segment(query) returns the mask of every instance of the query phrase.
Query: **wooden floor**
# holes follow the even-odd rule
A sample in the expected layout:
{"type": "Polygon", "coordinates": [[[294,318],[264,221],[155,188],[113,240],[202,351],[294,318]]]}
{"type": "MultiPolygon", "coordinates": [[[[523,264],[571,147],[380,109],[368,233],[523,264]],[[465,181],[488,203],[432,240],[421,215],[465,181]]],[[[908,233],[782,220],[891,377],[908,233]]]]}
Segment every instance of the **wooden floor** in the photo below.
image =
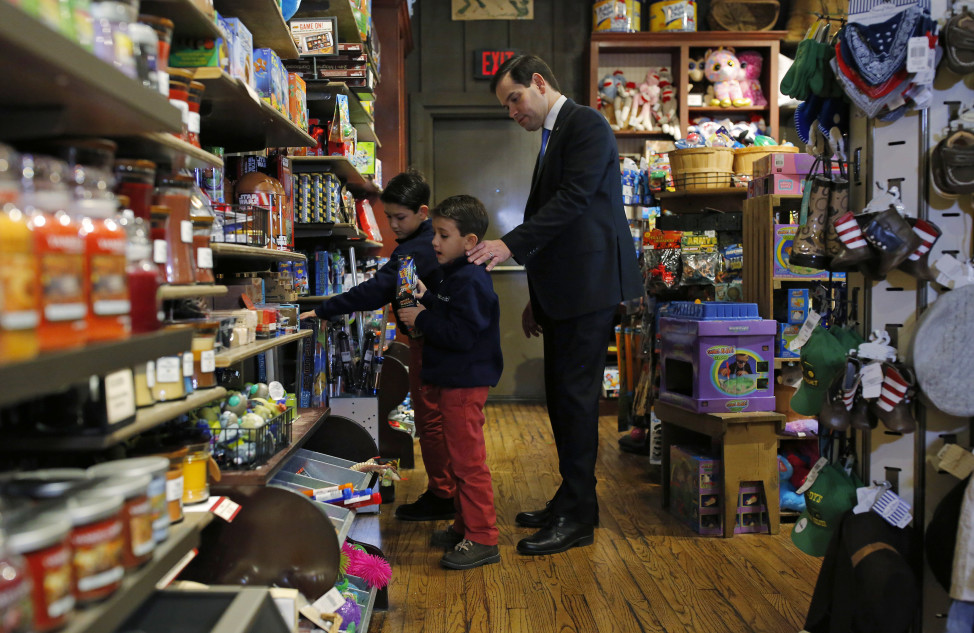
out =
{"type": "MultiPolygon", "coordinates": [[[[500,535],[501,563],[467,571],[449,571],[438,566],[443,552],[427,545],[430,533],[449,524],[398,522],[394,517],[394,505],[384,505],[379,516],[362,523],[352,536],[380,545],[393,567],[388,610],[374,612],[369,633],[558,632],[783,633],[800,631],[821,560],[802,554],[789,540],[792,524],[783,524],[780,535],[739,535],[729,539],[698,536],[661,508],[660,469],[648,465],[648,458],[619,451],[615,416],[601,417],[598,475],[601,527],[596,530],[595,544],[552,556],[526,557],[517,554],[514,545],[533,531],[513,524],[516,511],[541,507],[559,484],[553,441],[544,408],[538,405],[500,404],[487,406],[487,459],[492,472],[500,535]]],[[[396,504],[414,501],[427,485],[416,443],[417,465],[397,487],[396,504]]]]}

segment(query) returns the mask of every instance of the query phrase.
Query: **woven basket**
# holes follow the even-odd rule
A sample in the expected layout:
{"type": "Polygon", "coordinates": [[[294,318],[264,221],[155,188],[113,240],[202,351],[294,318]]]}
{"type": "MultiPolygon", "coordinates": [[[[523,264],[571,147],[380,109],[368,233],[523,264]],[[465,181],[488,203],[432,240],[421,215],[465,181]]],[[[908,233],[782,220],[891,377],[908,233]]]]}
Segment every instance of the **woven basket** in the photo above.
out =
{"type": "Polygon", "coordinates": [[[732,168],[734,159],[734,150],[727,148],[691,148],[672,151],[668,153],[675,189],[680,190],[693,190],[729,187],[731,183],[732,168]]]}
{"type": "Polygon", "coordinates": [[[708,15],[710,27],[714,30],[737,31],[764,31],[772,29],[777,22],[780,6],[778,0],[713,0],[708,15]]]}
{"type": "Polygon", "coordinates": [[[753,168],[753,164],[762,157],[775,153],[798,153],[798,147],[794,146],[750,146],[734,150],[733,173],[740,175],[752,176],[753,168]]]}

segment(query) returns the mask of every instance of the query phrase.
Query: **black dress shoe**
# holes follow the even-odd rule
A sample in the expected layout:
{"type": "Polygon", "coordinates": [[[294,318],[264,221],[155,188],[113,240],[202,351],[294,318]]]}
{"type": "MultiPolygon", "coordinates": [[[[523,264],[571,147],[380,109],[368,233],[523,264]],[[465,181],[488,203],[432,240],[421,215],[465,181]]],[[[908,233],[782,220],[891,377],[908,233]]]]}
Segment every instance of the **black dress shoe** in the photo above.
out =
{"type": "Polygon", "coordinates": [[[552,515],[549,501],[544,508],[536,511],[526,511],[517,513],[515,520],[517,524],[524,527],[537,528],[545,527],[551,522],[552,515]]]}
{"type": "Polygon", "coordinates": [[[543,528],[533,535],[519,541],[516,548],[519,553],[525,555],[539,555],[559,553],[567,550],[573,547],[589,545],[594,542],[594,526],[573,521],[563,517],[554,517],[549,525],[543,528]]]}

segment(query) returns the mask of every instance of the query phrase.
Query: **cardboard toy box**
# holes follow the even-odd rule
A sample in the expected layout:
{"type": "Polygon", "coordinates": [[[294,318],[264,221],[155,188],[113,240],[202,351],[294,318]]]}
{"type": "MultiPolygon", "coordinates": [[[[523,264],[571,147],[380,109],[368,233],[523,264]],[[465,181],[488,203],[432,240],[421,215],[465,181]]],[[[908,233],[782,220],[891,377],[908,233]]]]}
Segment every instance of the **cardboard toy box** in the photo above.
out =
{"type": "Polygon", "coordinates": [[[815,157],[804,153],[775,153],[756,159],[753,165],[753,177],[757,178],[772,174],[805,175],[811,170],[815,162],[815,157]]]}
{"type": "Polygon", "coordinates": [[[721,492],[719,479],[721,466],[720,461],[707,455],[698,448],[670,445],[670,511],[696,531],[703,535],[722,535],[721,492]]]}
{"type": "Polygon", "coordinates": [[[280,109],[279,94],[274,84],[276,79],[274,69],[276,64],[280,63],[279,56],[270,48],[261,48],[254,51],[254,73],[257,92],[262,99],[276,109],[280,109]]]}
{"type": "Polygon", "coordinates": [[[809,301],[809,292],[808,288],[796,289],[793,288],[788,290],[788,316],[787,323],[799,325],[803,324],[808,317],[810,304],[809,301]]]}
{"type": "Polygon", "coordinates": [[[292,122],[303,130],[308,130],[307,90],[305,81],[301,76],[289,72],[288,77],[289,103],[289,115],[292,122]]]}
{"type": "Polygon", "coordinates": [[[801,195],[804,189],[805,175],[775,174],[770,174],[762,177],[754,177],[748,184],[748,197],[750,198],[768,195],[801,195]]]}
{"type": "Polygon", "coordinates": [[[777,357],[782,358],[791,358],[796,359],[800,358],[800,352],[791,351],[788,346],[791,341],[797,338],[801,325],[779,323],[779,333],[777,343],[777,357]]]}
{"type": "Polygon", "coordinates": [[[370,141],[359,141],[355,147],[355,153],[351,158],[351,162],[358,172],[363,175],[375,175],[375,143],[370,141]]]}
{"type": "Polygon", "coordinates": [[[734,530],[734,534],[751,533],[770,533],[766,501],[764,495],[763,486],[758,482],[749,482],[740,486],[737,503],[736,524],[734,530]]]}
{"type": "Polygon", "coordinates": [[[273,78],[272,87],[276,98],[277,104],[276,109],[284,116],[290,118],[289,84],[287,71],[280,58],[275,56],[273,68],[273,78]]]}
{"type": "Polygon", "coordinates": [[[229,62],[229,71],[230,75],[239,79],[245,84],[256,90],[256,83],[254,73],[253,56],[254,52],[252,35],[245,25],[238,19],[227,17],[225,21],[228,36],[229,62]]]}

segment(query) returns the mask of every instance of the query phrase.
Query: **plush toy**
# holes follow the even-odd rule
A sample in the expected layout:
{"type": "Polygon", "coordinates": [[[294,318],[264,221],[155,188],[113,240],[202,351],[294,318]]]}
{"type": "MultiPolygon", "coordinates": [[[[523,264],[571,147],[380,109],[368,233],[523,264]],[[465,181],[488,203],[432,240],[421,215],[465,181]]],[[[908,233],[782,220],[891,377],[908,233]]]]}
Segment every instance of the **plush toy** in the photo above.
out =
{"type": "Polygon", "coordinates": [[[745,51],[738,55],[738,59],[740,63],[740,73],[739,82],[741,86],[742,93],[745,99],[750,99],[752,105],[763,107],[769,104],[763,93],[760,82],[763,60],[762,55],[756,51],[745,51]]]}
{"type": "Polygon", "coordinates": [[[657,126],[665,133],[670,135],[678,140],[681,136],[677,111],[676,92],[674,88],[672,70],[668,67],[660,67],[657,74],[660,88],[659,106],[657,110],[657,126]]]}
{"type": "Polygon", "coordinates": [[[721,47],[715,50],[708,50],[705,63],[705,76],[713,84],[714,96],[709,103],[713,106],[730,107],[745,107],[750,105],[750,101],[744,98],[739,81],[739,61],[731,48],[721,47]]]}
{"type": "Polygon", "coordinates": [[[616,84],[616,95],[614,101],[614,105],[616,125],[614,129],[621,130],[627,129],[632,107],[632,103],[635,91],[635,84],[627,81],[621,70],[616,70],[613,74],[616,84]]]}
{"type": "Polygon", "coordinates": [[[805,511],[805,500],[803,495],[797,495],[796,488],[791,482],[791,478],[793,474],[793,468],[789,461],[781,455],[778,455],[780,506],[781,510],[801,512],[805,511]]]}
{"type": "MultiPolygon", "coordinates": [[[[704,71],[704,66],[705,58],[689,59],[688,72],[689,84],[685,87],[688,95],[700,95],[699,105],[706,103],[705,98],[708,88],[704,71]]],[[[693,103],[692,98],[689,102],[693,103]]]]}
{"type": "Polygon", "coordinates": [[[653,114],[660,101],[660,91],[659,78],[650,70],[644,80],[639,86],[633,101],[632,113],[629,122],[632,128],[642,131],[653,131],[655,118],[653,114]]]}
{"type": "Polygon", "coordinates": [[[371,587],[380,589],[386,586],[391,578],[392,572],[389,563],[380,556],[366,552],[364,547],[346,542],[342,544],[340,567],[343,572],[361,578],[371,587]]]}
{"type": "Polygon", "coordinates": [[[616,122],[614,104],[617,93],[617,84],[612,74],[607,74],[600,80],[599,99],[598,104],[601,111],[610,124],[613,129],[619,129],[616,122]]]}

